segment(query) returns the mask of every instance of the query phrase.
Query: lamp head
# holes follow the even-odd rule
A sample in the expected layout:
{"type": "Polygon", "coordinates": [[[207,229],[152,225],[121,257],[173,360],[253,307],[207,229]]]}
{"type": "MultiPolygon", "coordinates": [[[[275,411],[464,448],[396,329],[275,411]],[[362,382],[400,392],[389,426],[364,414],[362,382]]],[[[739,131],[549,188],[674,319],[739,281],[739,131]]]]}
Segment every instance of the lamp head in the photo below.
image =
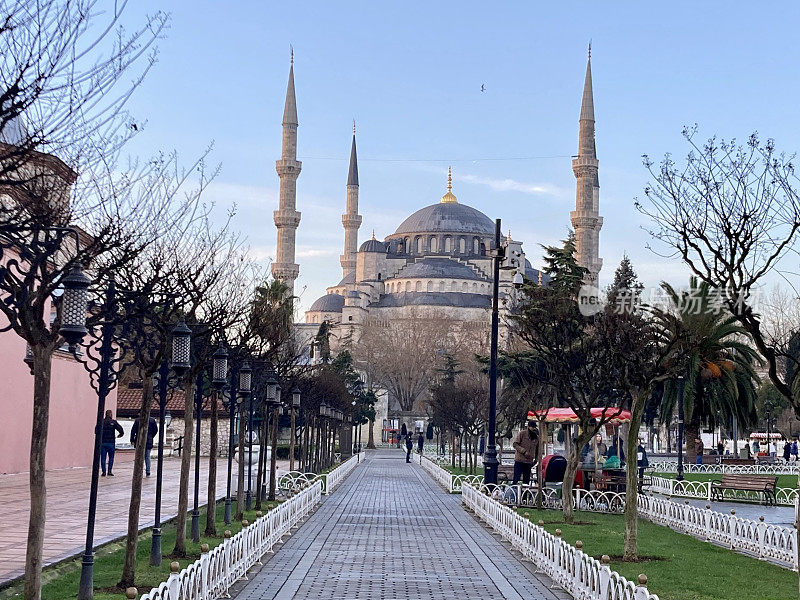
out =
{"type": "Polygon", "coordinates": [[[86,316],[88,301],[88,289],[91,281],[82,270],[80,265],[76,265],[62,281],[64,291],[62,302],[61,324],[59,332],[72,349],[80,343],[88,332],[86,325],[86,316]]]}
{"type": "Polygon", "coordinates": [[[190,361],[191,355],[191,331],[182,319],[173,329],[172,334],[172,369],[180,376],[184,375],[191,367],[190,361]]]}

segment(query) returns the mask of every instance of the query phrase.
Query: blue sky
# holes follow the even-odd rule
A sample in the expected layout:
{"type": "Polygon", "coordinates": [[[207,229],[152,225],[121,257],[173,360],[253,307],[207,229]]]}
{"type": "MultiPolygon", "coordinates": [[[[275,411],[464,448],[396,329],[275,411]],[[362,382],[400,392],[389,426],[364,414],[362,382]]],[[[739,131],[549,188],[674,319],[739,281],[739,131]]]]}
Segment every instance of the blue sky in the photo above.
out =
{"type": "Polygon", "coordinates": [[[274,257],[275,231],[272,221],[279,181],[273,165],[280,153],[281,120],[288,69],[289,45],[293,43],[299,122],[299,157],[304,166],[298,182],[298,207],[303,216],[297,236],[301,311],[339,279],[343,232],[341,227],[352,120],[357,119],[362,226],[358,241],[388,235],[412,212],[439,199],[444,192],[447,166],[454,167],[454,192],[461,201],[503,221],[503,228],[522,241],[533,265],[541,264],[539,244],[552,244],[565,236],[576,190],[569,157],[577,150],[578,116],[588,42],[591,38],[600,171],[602,284],[608,283],[624,252],[648,286],[665,279],[682,285],[688,276],[679,261],[662,258],[645,248],[650,239],[640,227],[648,222],[632,206],[648,181],[640,155],[686,154],[687,146],[679,134],[683,125],[698,123],[702,135],[744,138],[755,129],[789,153],[799,149],[797,3],[705,2],[502,2],[218,2],[132,2],[125,18],[134,23],[143,13],[161,8],[172,12],[172,26],[159,47],[159,62],[131,101],[132,112],[148,124],[130,150],[145,155],[159,149],[177,149],[187,162],[213,141],[212,161],[221,163],[222,171],[209,193],[220,214],[236,204],[235,226],[246,234],[256,257],[274,257]]]}

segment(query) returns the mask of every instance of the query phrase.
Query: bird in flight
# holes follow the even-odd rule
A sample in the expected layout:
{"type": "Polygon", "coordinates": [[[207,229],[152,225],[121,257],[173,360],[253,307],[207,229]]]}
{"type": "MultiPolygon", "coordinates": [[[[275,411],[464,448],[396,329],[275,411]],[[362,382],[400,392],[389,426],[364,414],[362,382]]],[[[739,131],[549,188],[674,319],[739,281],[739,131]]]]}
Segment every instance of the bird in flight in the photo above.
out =
{"type": "Polygon", "coordinates": [[[479,91],[484,92],[486,91],[485,84],[482,84],[481,86],[481,90],[479,91]]]}

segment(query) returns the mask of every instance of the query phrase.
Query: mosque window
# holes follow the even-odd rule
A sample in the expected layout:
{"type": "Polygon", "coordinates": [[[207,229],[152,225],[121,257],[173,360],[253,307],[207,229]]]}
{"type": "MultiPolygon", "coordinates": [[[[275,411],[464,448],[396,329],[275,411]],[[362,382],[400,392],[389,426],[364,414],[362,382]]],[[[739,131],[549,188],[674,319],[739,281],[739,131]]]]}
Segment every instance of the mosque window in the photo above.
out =
{"type": "Polygon", "coordinates": [[[416,240],[416,250],[418,254],[422,254],[424,251],[424,241],[422,237],[417,237],[416,240]]]}
{"type": "Polygon", "coordinates": [[[473,283],[472,286],[472,291],[473,293],[477,293],[477,283],[473,283]]]}
{"type": "Polygon", "coordinates": [[[434,284],[432,283],[434,282],[429,280],[427,283],[427,292],[431,292],[434,291],[433,288],[434,284]]]}
{"type": "Polygon", "coordinates": [[[378,273],[377,276],[377,280],[380,281],[381,281],[381,273],[378,273]]]}
{"type": "Polygon", "coordinates": [[[449,254],[452,250],[452,238],[448,237],[445,237],[444,242],[444,252],[449,254]]]}
{"type": "Polygon", "coordinates": [[[451,291],[456,291],[456,283],[455,281],[451,281],[450,287],[451,291]]]}
{"type": "Polygon", "coordinates": [[[473,242],[473,253],[477,255],[478,253],[479,255],[479,239],[474,237],[473,242]]]}
{"type": "Polygon", "coordinates": [[[466,253],[466,242],[464,238],[463,237],[459,239],[459,252],[462,254],[466,253]]]}
{"type": "Polygon", "coordinates": [[[405,291],[408,292],[410,291],[410,283],[411,282],[407,281],[405,283],[405,291]]]}
{"type": "Polygon", "coordinates": [[[422,291],[422,285],[421,281],[416,281],[415,287],[415,291],[420,292],[418,291],[422,291]]]}
{"type": "Polygon", "coordinates": [[[468,284],[467,282],[463,282],[462,285],[462,291],[467,292],[468,290],[468,284]]]}
{"type": "Polygon", "coordinates": [[[433,254],[434,253],[438,251],[437,237],[431,237],[430,240],[430,250],[433,254]]]}
{"type": "Polygon", "coordinates": [[[409,252],[410,254],[411,248],[411,242],[410,238],[406,237],[404,242],[404,246],[406,250],[406,252],[409,252]]]}
{"type": "Polygon", "coordinates": [[[440,292],[444,291],[445,285],[444,279],[439,282],[439,290],[440,292]]]}

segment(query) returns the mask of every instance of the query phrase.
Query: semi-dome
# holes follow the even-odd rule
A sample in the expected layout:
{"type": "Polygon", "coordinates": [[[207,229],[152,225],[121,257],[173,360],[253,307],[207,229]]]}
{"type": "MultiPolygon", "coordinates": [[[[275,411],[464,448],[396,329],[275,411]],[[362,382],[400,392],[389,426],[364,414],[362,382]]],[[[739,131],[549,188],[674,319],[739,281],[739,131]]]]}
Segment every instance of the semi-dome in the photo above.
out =
{"type": "Polygon", "coordinates": [[[309,312],[342,312],[345,300],[342,295],[333,293],[335,294],[327,294],[317,299],[310,307],[309,312]]]}
{"type": "Polygon", "coordinates": [[[461,263],[445,258],[426,258],[403,268],[395,277],[399,279],[408,278],[445,278],[477,280],[481,278],[473,269],[461,263]]]}
{"type": "Polygon", "coordinates": [[[493,235],[495,228],[493,221],[480,211],[467,205],[454,202],[440,202],[420,209],[404,220],[394,234],[440,232],[463,233],[486,235],[493,235]]]}
{"type": "Polygon", "coordinates": [[[347,275],[342,278],[337,287],[355,283],[356,279],[355,271],[350,271],[347,275]]]}
{"type": "Polygon", "coordinates": [[[364,242],[359,249],[359,252],[371,252],[386,253],[387,251],[385,243],[373,238],[364,242]]]}

